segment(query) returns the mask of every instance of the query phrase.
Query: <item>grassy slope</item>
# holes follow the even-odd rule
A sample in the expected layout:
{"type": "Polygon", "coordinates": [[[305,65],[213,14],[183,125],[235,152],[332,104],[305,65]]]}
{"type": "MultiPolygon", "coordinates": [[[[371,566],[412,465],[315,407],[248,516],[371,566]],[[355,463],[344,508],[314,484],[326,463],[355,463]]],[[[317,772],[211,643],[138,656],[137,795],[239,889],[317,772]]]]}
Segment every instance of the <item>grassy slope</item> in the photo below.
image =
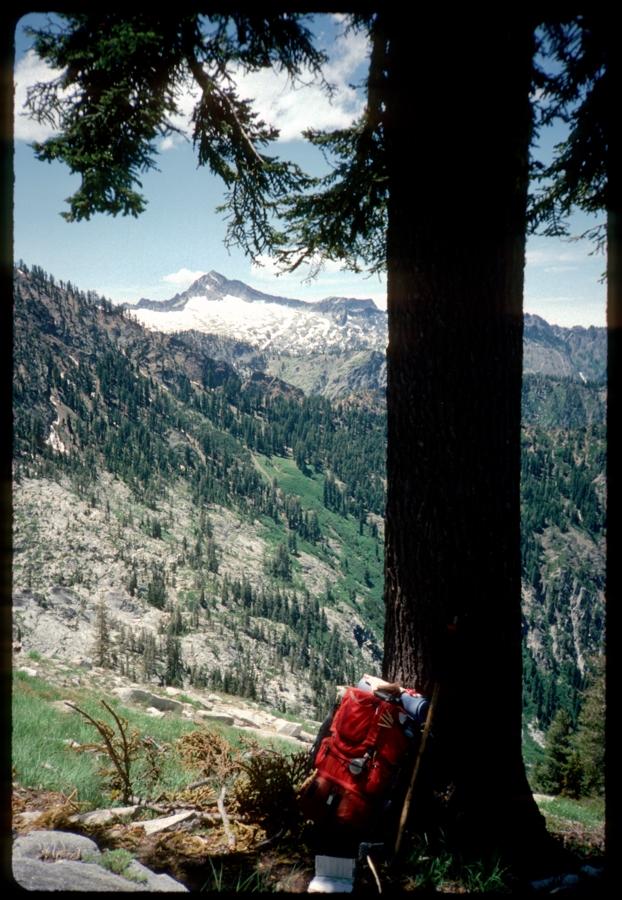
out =
{"type": "MultiPolygon", "coordinates": [[[[382,547],[379,539],[372,537],[367,529],[363,535],[359,534],[358,522],[352,516],[344,517],[326,508],[323,503],[324,476],[316,474],[307,477],[298,468],[293,459],[255,455],[258,467],[265,477],[277,480],[279,487],[286,493],[299,498],[303,510],[317,513],[322,533],[332,546],[341,545],[340,555],[332,554],[332,562],[339,567],[339,576],[330,586],[337,599],[348,600],[353,590],[363,602],[364,616],[380,639],[383,631],[383,620],[382,547]],[[371,577],[371,585],[366,584],[364,576],[366,566],[371,577]]],[[[326,552],[321,546],[298,540],[298,548],[315,556],[324,561],[328,561],[326,552]]],[[[267,537],[276,542],[282,539],[282,530],[267,525],[267,537]]]]}
{"type": "MultiPolygon", "coordinates": [[[[68,796],[75,790],[77,800],[91,808],[110,805],[110,798],[98,769],[110,765],[107,757],[90,752],[78,752],[69,745],[71,741],[86,745],[101,742],[101,737],[93,726],[77,712],[65,711],[51,705],[55,701],[69,700],[96,719],[112,725],[113,719],[100,702],[104,699],[129,725],[129,733],[135,730],[143,737],[149,737],[166,750],[160,756],[162,771],[156,792],[179,790],[196,780],[200,773],[182,766],[174,748],[175,742],[184,735],[203,729],[194,722],[177,715],[155,718],[138,709],[125,706],[107,691],[95,691],[83,686],[59,688],[41,676],[33,677],[22,671],[14,674],[12,698],[12,761],[14,778],[21,786],[40,790],[61,791],[68,796]]],[[[222,736],[235,747],[240,744],[240,733],[237,729],[218,724],[210,724],[209,731],[222,736]]],[[[134,767],[137,794],[148,797],[152,792],[143,779],[140,765],[138,761],[134,767]]],[[[285,753],[291,753],[291,746],[275,739],[264,743],[285,753]]]]}
{"type": "MultiPolygon", "coordinates": [[[[64,713],[49,705],[53,701],[69,698],[97,718],[107,717],[101,706],[102,693],[81,686],[57,688],[43,677],[33,677],[19,671],[15,676],[13,698],[13,778],[19,785],[37,790],[60,791],[89,808],[111,806],[110,798],[98,769],[102,762],[108,764],[108,757],[97,757],[91,753],[77,753],[65,742],[74,741],[85,744],[99,739],[93,728],[78,713],[64,713]]],[[[453,893],[507,892],[506,871],[485,861],[466,866],[448,851],[430,854],[423,834],[421,844],[414,841],[399,870],[381,871],[385,885],[408,892],[425,888],[453,893]]],[[[137,728],[142,736],[150,736],[164,748],[161,780],[151,788],[147,787],[136,772],[136,790],[144,797],[160,795],[164,791],[182,789],[201,776],[199,772],[182,766],[175,752],[175,740],[196,729],[196,725],[178,716],[154,719],[139,711],[125,707],[107,694],[106,699],[120,716],[127,718],[131,729],[137,728]]],[[[588,861],[598,856],[603,842],[604,802],[596,800],[571,801],[566,799],[537,796],[538,802],[546,818],[549,829],[564,840],[578,855],[588,861]]],[[[230,873],[214,868],[214,890],[226,877],[241,878],[250,887],[257,877],[259,859],[249,857],[246,868],[230,873]]],[[[219,726],[212,729],[233,744],[240,739],[236,730],[219,726]]],[[[288,857],[293,873],[298,864],[288,857]]],[[[274,890],[273,883],[265,886],[274,890]]]]}

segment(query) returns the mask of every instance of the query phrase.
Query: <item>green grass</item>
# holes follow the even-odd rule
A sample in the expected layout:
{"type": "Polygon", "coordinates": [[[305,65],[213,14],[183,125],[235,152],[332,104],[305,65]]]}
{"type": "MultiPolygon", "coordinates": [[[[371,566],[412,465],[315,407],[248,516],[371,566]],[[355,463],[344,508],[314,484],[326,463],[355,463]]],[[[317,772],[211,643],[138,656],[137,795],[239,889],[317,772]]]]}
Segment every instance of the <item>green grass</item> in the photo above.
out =
{"type": "Polygon", "coordinates": [[[91,857],[87,856],[84,861],[94,863],[113,873],[140,884],[147,883],[147,877],[141,872],[134,872],[131,867],[134,859],[129,851],[122,849],[106,850],[99,856],[94,855],[91,857]]]}
{"type": "Polygon", "coordinates": [[[469,863],[465,863],[443,846],[430,847],[424,835],[404,863],[403,871],[406,881],[406,885],[412,889],[456,893],[504,893],[508,891],[507,872],[496,859],[489,861],[482,860],[469,863]]]}
{"type": "MultiPolygon", "coordinates": [[[[12,747],[15,776],[20,784],[26,787],[70,793],[77,789],[77,799],[92,808],[109,804],[110,800],[98,769],[108,762],[105,757],[72,749],[67,742],[74,741],[80,744],[100,743],[101,738],[95,727],[77,712],[62,712],[49,705],[52,700],[67,699],[79,706],[96,719],[101,720],[114,727],[113,719],[101,704],[99,696],[79,690],[61,692],[38,677],[32,678],[24,673],[17,673],[14,680],[12,717],[13,721],[12,747]]],[[[162,746],[171,744],[184,734],[196,728],[194,724],[178,717],[153,718],[144,713],[125,708],[116,697],[104,697],[116,713],[127,720],[130,731],[136,728],[141,736],[150,737],[162,746]]],[[[160,755],[162,774],[160,783],[163,790],[174,790],[193,780],[193,774],[182,769],[171,752],[160,755]]],[[[147,789],[141,778],[142,765],[137,760],[131,771],[138,794],[147,789]]]]}
{"type": "Polygon", "coordinates": [[[293,459],[274,456],[270,458],[259,454],[255,454],[260,468],[270,480],[276,478],[280,487],[285,493],[299,496],[301,505],[308,510],[314,510],[319,514],[325,510],[323,503],[323,487],[324,479],[321,475],[314,473],[310,476],[304,475],[298,468],[293,459]]]}
{"type": "Polygon", "coordinates": [[[470,864],[463,867],[460,873],[460,879],[467,893],[509,893],[507,878],[507,872],[497,860],[489,864],[481,862],[470,864]]]}
{"type": "Polygon", "coordinates": [[[201,888],[202,892],[248,893],[253,892],[267,892],[270,888],[265,876],[255,869],[249,870],[237,870],[233,868],[229,871],[222,862],[217,866],[208,858],[210,869],[207,879],[201,888]]]}
{"type": "Polygon", "coordinates": [[[588,828],[603,826],[605,818],[605,800],[600,798],[582,798],[577,800],[563,797],[541,798],[538,803],[540,809],[545,816],[557,819],[564,819],[572,822],[576,822],[588,828]]]}
{"type": "MultiPolygon", "coordinates": [[[[177,791],[197,779],[198,773],[182,766],[174,748],[175,742],[183,735],[201,728],[195,723],[176,715],[154,718],[139,709],[124,707],[118,698],[78,688],[60,690],[43,679],[17,672],[13,680],[12,715],[12,760],[15,780],[24,787],[53,791],[61,791],[67,795],[77,790],[77,800],[89,808],[109,806],[111,802],[105,783],[98,771],[101,765],[108,765],[108,757],[72,750],[68,742],[74,741],[80,744],[100,743],[101,738],[96,728],[77,712],[63,712],[49,705],[53,701],[63,699],[73,702],[94,718],[105,722],[116,730],[112,716],[101,704],[101,698],[105,700],[117,714],[127,720],[130,732],[136,729],[141,737],[150,737],[165,750],[157,756],[162,768],[156,791],[177,791]]],[[[154,790],[144,779],[144,766],[140,759],[132,765],[131,776],[136,791],[140,796],[149,797],[154,790]]],[[[232,746],[239,747],[244,739],[241,730],[214,723],[209,730],[221,734],[232,746]]],[[[287,755],[296,750],[291,743],[275,738],[258,742],[287,755]]]]}
{"type": "Polygon", "coordinates": [[[453,859],[448,853],[428,855],[418,852],[407,861],[405,867],[408,877],[412,879],[418,888],[436,890],[449,878],[453,863],[453,859]]]}
{"type": "MultiPolygon", "coordinates": [[[[260,469],[269,479],[276,478],[279,486],[285,493],[298,497],[303,509],[317,513],[322,535],[328,539],[335,539],[341,544],[342,550],[339,558],[329,552],[328,556],[320,544],[314,545],[299,539],[298,544],[299,549],[333,565],[337,569],[331,588],[337,599],[349,601],[352,590],[364,600],[365,617],[377,632],[382,633],[383,625],[383,551],[378,539],[374,538],[366,531],[360,535],[358,521],[352,516],[344,517],[326,508],[323,503],[323,491],[324,477],[315,473],[306,477],[298,468],[293,459],[278,457],[269,458],[255,454],[260,469]],[[366,565],[373,581],[371,587],[365,584],[364,576],[366,565]]],[[[265,528],[265,539],[274,546],[283,540],[284,532],[275,522],[266,519],[263,523],[265,528]]],[[[296,579],[296,563],[294,559],[294,587],[296,579]]]]}
{"type": "Polygon", "coordinates": [[[178,700],[178,701],[189,705],[196,709],[204,709],[203,705],[197,700],[184,693],[178,694],[180,695],[175,695],[174,699],[178,700]]]}
{"type": "Polygon", "coordinates": [[[68,795],[76,788],[78,799],[93,807],[105,805],[101,782],[96,774],[97,762],[91,754],[78,754],[68,748],[64,741],[75,740],[81,743],[89,743],[93,738],[93,730],[76,714],[65,714],[51,707],[49,701],[62,698],[57,690],[37,683],[39,679],[31,678],[23,673],[17,673],[14,682],[12,718],[12,743],[13,763],[15,778],[22,786],[53,791],[62,791],[68,795]]]}

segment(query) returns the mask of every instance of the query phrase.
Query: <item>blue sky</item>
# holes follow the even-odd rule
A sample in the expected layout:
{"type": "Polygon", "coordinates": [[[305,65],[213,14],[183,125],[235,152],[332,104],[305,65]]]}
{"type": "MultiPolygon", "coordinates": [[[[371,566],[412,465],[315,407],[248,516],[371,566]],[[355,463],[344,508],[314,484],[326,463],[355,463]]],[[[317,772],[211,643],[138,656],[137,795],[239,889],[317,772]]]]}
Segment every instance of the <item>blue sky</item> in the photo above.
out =
{"type": "MultiPolygon", "coordinates": [[[[68,223],[59,215],[78,183],[78,176],[71,176],[64,165],[37,162],[28,143],[47,135],[20,113],[27,83],[48,77],[29,47],[21,27],[24,22],[41,23],[42,16],[21,19],[16,34],[16,79],[14,257],[41,266],[58,279],[69,280],[84,290],[94,290],[116,301],[136,302],[139,298],[165,299],[185,288],[202,273],[213,269],[267,292],[313,300],[327,296],[372,297],[380,307],[385,307],[385,281],[377,276],[353,275],[332,265],[307,284],[300,274],[276,276],[271,259],[260,268],[237,250],[228,251],[224,246],[225,222],[215,211],[223,196],[221,183],[198,165],[190,141],[179,139],[162,143],[157,161],[160,171],[146,174],[142,182],[149,206],[139,218],[96,216],[87,222],[68,223]]],[[[322,164],[317,152],[303,141],[300,132],[305,127],[327,128],[347,125],[361,107],[362,97],[353,87],[365,71],[367,47],[363,35],[344,35],[342,23],[335,17],[316,18],[316,32],[331,54],[327,75],[337,88],[332,104],[316,85],[298,89],[266,72],[240,79],[244,94],[253,98],[263,117],[281,129],[281,137],[274,152],[283,158],[292,158],[309,171],[318,172],[322,164]]],[[[606,288],[600,280],[606,264],[603,255],[593,255],[589,242],[533,237],[528,241],[524,309],[559,325],[605,325],[606,288]]],[[[560,138],[558,133],[551,131],[541,137],[542,153],[560,138]]],[[[582,216],[573,221],[572,230],[578,235],[591,224],[582,216]]]]}

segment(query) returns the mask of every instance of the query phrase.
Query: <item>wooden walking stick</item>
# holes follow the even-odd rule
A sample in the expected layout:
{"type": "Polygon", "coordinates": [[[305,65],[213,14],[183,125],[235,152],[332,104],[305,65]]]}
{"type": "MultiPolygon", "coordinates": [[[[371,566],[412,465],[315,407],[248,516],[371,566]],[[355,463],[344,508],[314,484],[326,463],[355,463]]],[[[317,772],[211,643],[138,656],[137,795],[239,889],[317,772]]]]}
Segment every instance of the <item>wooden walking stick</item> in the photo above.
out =
{"type": "Polygon", "coordinates": [[[410,781],[403,805],[395,843],[394,856],[397,856],[401,845],[404,829],[409,813],[415,785],[431,727],[439,692],[439,684],[437,681],[434,686],[431,700],[427,715],[425,724],[413,769],[412,775],[410,781]]]}

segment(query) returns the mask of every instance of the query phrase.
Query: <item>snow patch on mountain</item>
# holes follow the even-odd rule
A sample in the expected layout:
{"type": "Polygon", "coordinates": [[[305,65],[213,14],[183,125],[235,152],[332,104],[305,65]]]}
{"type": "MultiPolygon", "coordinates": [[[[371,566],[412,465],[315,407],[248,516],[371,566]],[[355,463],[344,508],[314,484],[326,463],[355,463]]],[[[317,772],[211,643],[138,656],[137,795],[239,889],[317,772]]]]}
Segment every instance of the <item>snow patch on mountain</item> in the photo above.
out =
{"type": "Polygon", "coordinates": [[[56,426],[60,424],[59,420],[51,425],[50,432],[45,442],[49,446],[56,451],[63,454],[67,454],[68,450],[56,431],[56,426]]]}
{"type": "Polygon", "coordinates": [[[385,350],[387,337],[386,314],[375,306],[374,301],[332,297],[315,303],[263,294],[239,282],[230,281],[217,273],[211,272],[201,278],[184,293],[161,303],[144,300],[129,310],[147,328],[171,333],[191,330],[230,337],[250,343],[262,351],[303,355],[348,350],[385,350]]]}

